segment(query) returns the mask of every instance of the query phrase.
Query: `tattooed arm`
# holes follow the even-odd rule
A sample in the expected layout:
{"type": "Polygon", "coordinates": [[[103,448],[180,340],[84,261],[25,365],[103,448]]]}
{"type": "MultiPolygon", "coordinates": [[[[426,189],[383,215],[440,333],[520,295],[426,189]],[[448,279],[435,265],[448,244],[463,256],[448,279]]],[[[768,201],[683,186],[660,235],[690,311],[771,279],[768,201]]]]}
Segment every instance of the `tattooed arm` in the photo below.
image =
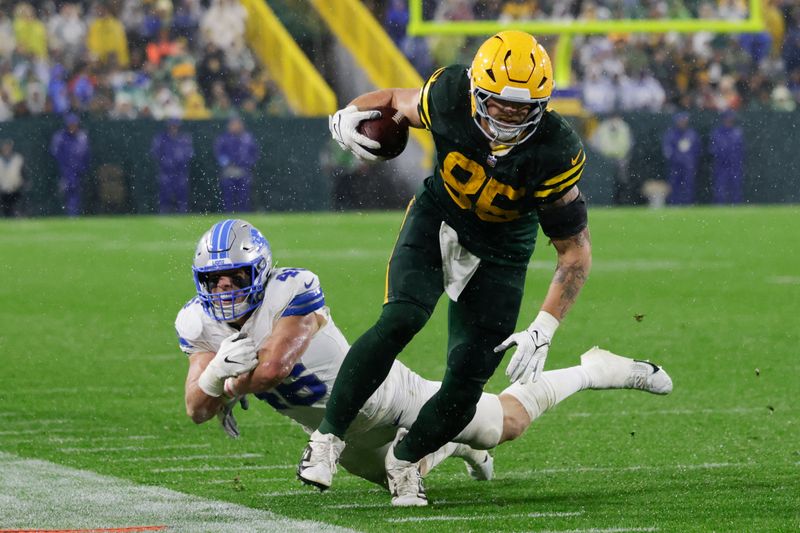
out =
{"type": "Polygon", "coordinates": [[[506,374],[512,382],[527,383],[530,379],[537,382],[543,370],[552,338],[561,321],[575,301],[588,276],[591,265],[591,249],[585,205],[578,190],[575,186],[560,199],[539,209],[539,217],[558,253],[557,267],[541,309],[534,321],[523,331],[512,334],[494,349],[495,353],[501,353],[516,345],[515,351],[506,369],[506,374]]]}
{"type": "MultiPolygon", "coordinates": [[[[558,253],[558,261],[555,273],[542,306],[542,310],[546,311],[561,321],[575,301],[587,278],[590,270],[592,261],[590,233],[587,226],[574,236],[551,240],[558,253]]],[[[576,187],[561,199],[549,205],[546,209],[552,209],[568,203],[577,198],[579,193],[576,187]]]]}

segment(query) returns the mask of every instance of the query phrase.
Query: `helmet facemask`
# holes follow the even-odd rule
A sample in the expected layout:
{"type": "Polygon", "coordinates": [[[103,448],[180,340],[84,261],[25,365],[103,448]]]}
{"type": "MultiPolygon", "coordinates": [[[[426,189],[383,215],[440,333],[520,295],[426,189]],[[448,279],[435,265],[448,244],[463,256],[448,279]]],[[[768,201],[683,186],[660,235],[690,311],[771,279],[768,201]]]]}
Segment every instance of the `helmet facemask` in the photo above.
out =
{"type": "Polygon", "coordinates": [[[272,268],[271,250],[267,241],[259,231],[243,220],[227,220],[214,225],[200,240],[198,244],[193,267],[194,278],[198,297],[205,312],[217,322],[234,322],[259,307],[263,301],[266,284],[272,268]],[[233,290],[214,292],[221,275],[233,278],[233,290]]]}
{"type": "Polygon", "coordinates": [[[536,130],[543,116],[549,102],[550,98],[517,100],[510,98],[506,99],[475,86],[473,82],[471,89],[475,112],[473,114],[473,119],[481,131],[490,141],[512,146],[525,142],[536,130]],[[490,99],[530,105],[530,109],[526,117],[520,123],[508,123],[492,117],[489,113],[487,102],[490,99]],[[481,119],[486,121],[487,129],[482,126],[481,119]]]}
{"type": "Polygon", "coordinates": [[[249,265],[234,265],[229,269],[222,271],[195,271],[194,276],[199,298],[206,313],[217,321],[228,322],[234,321],[258,307],[262,303],[264,292],[264,282],[252,284],[251,279],[258,279],[258,272],[263,269],[263,265],[249,265]],[[238,288],[228,291],[214,292],[217,285],[215,279],[222,275],[227,275],[234,278],[233,285],[238,288]],[[233,276],[233,272],[242,271],[244,276],[233,276]],[[238,283],[235,278],[239,278],[238,283]]]}

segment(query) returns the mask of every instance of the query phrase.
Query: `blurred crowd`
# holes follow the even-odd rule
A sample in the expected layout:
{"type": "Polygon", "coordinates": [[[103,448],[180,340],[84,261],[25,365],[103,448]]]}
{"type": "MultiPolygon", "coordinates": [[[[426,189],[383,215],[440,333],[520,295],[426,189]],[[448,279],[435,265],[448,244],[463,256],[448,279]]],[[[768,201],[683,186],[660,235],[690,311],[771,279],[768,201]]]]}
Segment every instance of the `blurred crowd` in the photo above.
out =
{"type": "Polygon", "coordinates": [[[162,0],[44,1],[14,2],[0,1],[0,121],[45,113],[87,113],[119,119],[132,119],[141,117],[197,119],[229,116],[234,109],[242,114],[287,113],[266,72],[258,65],[245,43],[245,26],[247,13],[238,0],[162,0]]]}
{"type": "MultiPolygon", "coordinates": [[[[284,100],[245,44],[246,11],[238,0],[32,0],[28,2],[0,1],[0,120],[46,113],[91,113],[119,120],[143,117],[196,119],[226,117],[234,110],[243,115],[289,114],[284,100]]],[[[690,34],[612,34],[574,37],[572,69],[573,89],[578,89],[588,110],[602,115],[616,111],[745,110],[793,111],[800,102],[800,4],[795,0],[761,0],[767,29],[759,34],[716,34],[705,32],[690,34]]],[[[548,19],[557,21],[621,19],[745,19],[749,14],[746,0],[423,0],[423,18],[437,20],[497,20],[505,22],[548,19]]],[[[364,0],[424,78],[439,66],[459,62],[468,63],[483,37],[444,36],[412,37],[405,33],[409,18],[408,0],[364,0]]],[[[316,47],[307,27],[283,13],[293,35],[324,73],[328,57],[316,47]]],[[[553,55],[558,37],[540,36],[553,55]]],[[[283,0],[277,3],[291,11],[298,2],[283,0]]]]}
{"type": "MultiPolygon", "coordinates": [[[[582,94],[585,107],[595,113],[606,114],[616,111],[650,110],[655,112],[696,109],[720,111],[731,110],[762,110],[793,111],[800,102],[800,3],[796,0],[761,0],[767,30],[757,34],[717,34],[706,32],[687,34],[620,34],[575,36],[572,66],[573,84],[582,94]]],[[[423,18],[427,20],[498,20],[504,22],[547,19],[557,21],[623,19],[709,19],[740,20],[749,17],[747,0],[423,0],[423,18]]],[[[405,34],[409,18],[407,0],[366,0],[393,39],[424,77],[438,66],[460,62],[468,64],[475,49],[484,37],[473,39],[456,36],[411,37],[405,34]]],[[[552,57],[555,50],[556,38],[541,36],[552,57]]]]}

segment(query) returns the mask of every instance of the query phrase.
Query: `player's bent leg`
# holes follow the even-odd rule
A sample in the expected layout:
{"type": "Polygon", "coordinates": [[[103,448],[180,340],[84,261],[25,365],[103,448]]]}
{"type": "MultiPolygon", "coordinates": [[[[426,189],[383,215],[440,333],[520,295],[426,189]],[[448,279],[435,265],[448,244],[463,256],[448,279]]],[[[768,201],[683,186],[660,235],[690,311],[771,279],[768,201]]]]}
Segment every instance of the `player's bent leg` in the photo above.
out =
{"type": "Polygon", "coordinates": [[[457,442],[466,444],[475,449],[486,450],[493,448],[499,444],[504,431],[504,408],[499,397],[493,394],[483,393],[477,404],[475,415],[469,423],[453,440],[457,442]]]}
{"type": "Polygon", "coordinates": [[[664,369],[657,365],[648,361],[630,359],[599,348],[593,347],[581,356],[581,367],[585,369],[591,380],[589,388],[597,390],[602,389],[635,389],[662,395],[669,394],[673,389],[673,384],[671,379],[664,369]]]}
{"type": "Polygon", "coordinates": [[[440,388],[421,409],[417,419],[411,427],[408,435],[396,447],[397,458],[407,461],[415,462],[452,440],[472,419],[476,411],[476,405],[482,393],[483,381],[458,376],[449,367],[440,388]]]}
{"type": "Polygon", "coordinates": [[[342,364],[326,407],[325,416],[318,430],[312,435],[299,463],[297,474],[301,481],[324,490],[330,487],[336,470],[336,463],[344,447],[343,436],[363,405],[387,377],[398,353],[424,325],[430,314],[419,306],[411,303],[397,302],[385,305],[381,315],[375,325],[357,340],[350,349],[342,364]]]}
{"type": "MultiPolygon", "coordinates": [[[[420,462],[423,477],[448,456],[464,459],[469,476],[477,480],[490,480],[493,476],[493,459],[485,450],[495,447],[503,430],[503,410],[496,395],[483,394],[477,405],[476,413],[471,422],[452,442],[446,444],[425,456],[420,462]]],[[[381,423],[410,428],[416,420],[423,405],[439,390],[441,383],[427,380],[412,371],[397,360],[382,387],[385,392],[383,402],[388,408],[379,410],[375,416],[381,419],[381,423]]]]}
{"type": "Polygon", "coordinates": [[[417,305],[405,302],[392,302],[384,306],[381,315],[375,325],[366,332],[352,345],[340,368],[326,408],[325,416],[319,429],[322,434],[332,433],[342,438],[363,405],[387,377],[398,354],[428,320],[430,313],[417,305]]]}
{"type": "Polygon", "coordinates": [[[499,397],[503,408],[503,434],[501,442],[514,439],[520,436],[531,423],[544,413],[568,397],[582,390],[589,388],[591,381],[587,370],[580,366],[549,371],[545,371],[537,382],[529,381],[523,385],[518,382],[513,383],[502,392],[499,397]]]}
{"type": "Polygon", "coordinates": [[[465,444],[451,442],[446,444],[437,450],[423,457],[419,462],[419,468],[422,478],[426,477],[436,466],[449,457],[461,458],[465,463],[467,471],[471,478],[477,481],[485,481],[493,479],[493,457],[485,450],[477,450],[465,444]]]}

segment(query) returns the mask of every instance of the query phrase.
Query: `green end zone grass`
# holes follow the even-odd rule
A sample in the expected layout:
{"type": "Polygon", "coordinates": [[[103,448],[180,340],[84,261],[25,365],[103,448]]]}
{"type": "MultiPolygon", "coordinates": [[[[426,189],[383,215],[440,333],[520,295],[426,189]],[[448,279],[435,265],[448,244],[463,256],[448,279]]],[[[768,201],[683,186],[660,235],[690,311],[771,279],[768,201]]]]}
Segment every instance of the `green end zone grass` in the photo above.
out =
{"type": "MultiPolygon", "coordinates": [[[[392,509],[384,492],[341,471],[331,491],[323,495],[301,487],[293,472],[306,438],[300,428],[259,403],[239,415],[242,439],[229,440],[213,422],[195,427],[183,412],[183,382],[187,366],[172,329],[175,314],[194,292],[189,265],[196,240],[216,217],[47,219],[0,222],[0,361],[0,451],[270,511],[292,518],[317,520],[365,531],[520,531],[524,530],[705,531],[796,531],[800,525],[800,388],[798,346],[800,339],[800,208],[699,208],[656,211],[633,209],[593,209],[591,216],[595,266],[581,298],[557,334],[548,361],[549,370],[578,363],[578,355],[593,345],[662,363],[675,380],[674,394],[661,398],[634,391],[580,392],[537,421],[522,439],[496,449],[496,480],[486,483],[470,482],[459,460],[449,460],[427,478],[430,508],[392,509]]],[[[307,267],[319,274],[336,322],[351,341],[376,319],[382,299],[385,267],[402,215],[398,213],[248,216],[268,236],[278,265],[307,267]]],[[[445,364],[445,310],[441,304],[430,323],[400,358],[427,378],[440,379],[445,364]]],[[[543,238],[531,264],[520,327],[533,319],[553,270],[555,253],[543,238]]],[[[502,391],[506,358],[487,390],[502,391]]]]}

